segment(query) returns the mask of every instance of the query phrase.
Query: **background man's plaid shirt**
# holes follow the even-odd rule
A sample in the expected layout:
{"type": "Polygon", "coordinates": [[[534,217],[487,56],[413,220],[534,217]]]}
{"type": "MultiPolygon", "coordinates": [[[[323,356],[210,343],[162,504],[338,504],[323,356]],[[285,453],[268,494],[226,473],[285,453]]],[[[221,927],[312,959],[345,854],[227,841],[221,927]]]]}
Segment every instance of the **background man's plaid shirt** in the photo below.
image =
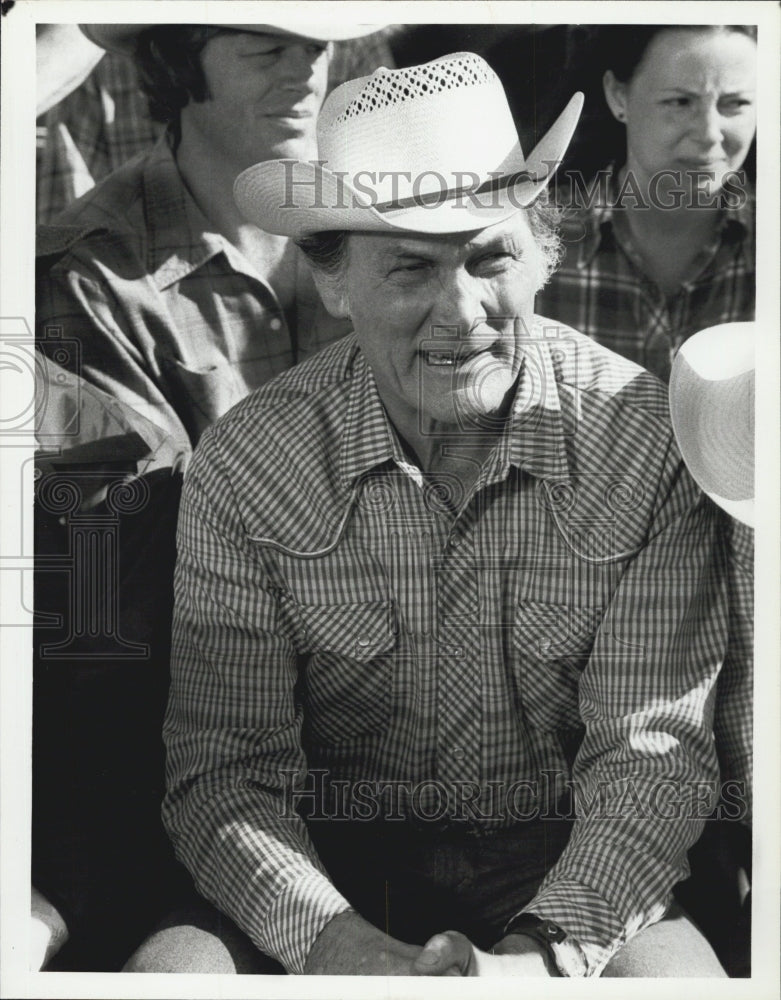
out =
{"type": "Polygon", "coordinates": [[[346,322],[332,318],[324,308],[303,255],[295,251],[295,303],[285,312],[268,278],[212,226],[186,189],[165,134],[150,151],[131,160],[60,214],[60,225],[38,228],[38,255],[54,262],[39,275],[36,292],[36,325],[39,347],[57,356],[60,337],[78,342],[79,350],[70,352],[68,364],[80,376],[133,409],[166,432],[187,457],[202,431],[252,390],[350,330],[346,322]]]}
{"type": "MultiPolygon", "coordinates": [[[[660,782],[717,782],[712,729],[716,680],[727,642],[726,583],[716,554],[716,516],[683,469],[668,423],[666,394],[656,380],[572,331],[547,324],[548,340],[530,340],[516,409],[469,498],[449,484],[458,515],[441,500],[448,483],[429,485],[404,457],[362,355],[350,336],[251,395],[204,436],[188,471],[180,518],[171,696],[166,726],[169,790],[163,814],[176,847],[202,892],[244,927],[260,949],[300,973],[318,931],[348,904],[327,879],[300,819],[283,818],[283,769],[328,768],[332,779],[456,783],[538,781],[545,768],[573,775],[588,802],[606,782],[617,818],[580,817],[564,854],[527,908],[562,924],[581,944],[594,974],[635,931],[663,915],[672,885],[686,874],[685,851],[703,828],[685,806],[679,817],[638,816],[634,803],[648,804],[660,782]]],[[[486,826],[513,822],[497,815],[486,826]]]]}

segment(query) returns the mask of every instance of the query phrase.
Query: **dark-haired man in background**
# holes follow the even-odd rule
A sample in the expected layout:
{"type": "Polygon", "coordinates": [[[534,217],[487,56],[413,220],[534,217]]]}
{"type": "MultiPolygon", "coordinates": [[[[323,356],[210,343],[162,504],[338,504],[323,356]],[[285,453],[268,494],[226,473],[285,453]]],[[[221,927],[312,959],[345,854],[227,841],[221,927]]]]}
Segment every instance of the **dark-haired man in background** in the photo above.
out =
{"type": "Polygon", "coordinates": [[[190,451],[203,429],[250,391],[346,331],[323,310],[298,250],[287,239],[265,233],[241,218],[232,199],[232,184],[241,169],[274,157],[315,155],[315,122],[326,91],[331,40],[362,34],[361,29],[308,28],[307,38],[278,25],[199,26],[92,25],[85,29],[91,39],[109,50],[134,55],[154,116],[167,122],[166,133],[149,153],[133,159],[64,211],[55,221],[62,226],[63,255],[37,289],[37,324],[40,335],[54,328],[81,341],[80,375],[150,419],[190,451]]]}
{"type": "Polygon", "coordinates": [[[168,862],[158,810],[162,781],[160,726],[166,690],[178,477],[203,429],[244,395],[344,331],[344,323],[328,319],[295,245],[243,221],[232,200],[233,180],[242,169],[268,157],[315,155],[315,123],[326,89],[331,39],[345,36],[331,29],[306,38],[274,26],[208,26],[92,25],[89,36],[108,49],[134,55],[156,115],[168,124],[157,146],[121,167],[39,232],[37,318],[39,348],[62,367],[50,380],[71,379],[67,405],[46,409],[49,431],[71,448],[89,438],[76,466],[59,455],[52,474],[60,488],[140,473],[137,454],[127,455],[126,437],[116,431],[118,415],[162,446],[167,457],[142,511],[116,518],[114,576],[77,568],[68,576],[45,570],[70,550],[72,529],[83,510],[60,516],[39,503],[36,510],[36,608],[59,620],[65,638],[77,627],[77,602],[83,584],[96,597],[92,615],[108,628],[105,609],[117,601],[118,631],[136,650],[146,646],[147,655],[123,659],[97,635],[88,647],[52,660],[46,650],[63,637],[44,627],[35,636],[33,875],[34,968],[47,963],[69,935],[68,949],[57,956],[58,968],[92,971],[117,969],[181,887],[168,862]],[[76,385],[112,419],[87,419],[76,385]],[[64,418],[69,413],[78,429],[76,439],[64,418]]]}

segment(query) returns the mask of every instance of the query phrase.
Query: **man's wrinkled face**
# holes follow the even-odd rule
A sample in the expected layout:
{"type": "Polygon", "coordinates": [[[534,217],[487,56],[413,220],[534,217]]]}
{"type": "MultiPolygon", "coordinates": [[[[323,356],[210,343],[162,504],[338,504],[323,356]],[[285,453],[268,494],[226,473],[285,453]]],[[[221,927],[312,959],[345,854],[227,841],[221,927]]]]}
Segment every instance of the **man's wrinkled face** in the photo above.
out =
{"type": "Polygon", "coordinates": [[[316,121],[326,92],[328,65],[327,44],[283,33],[230,32],[212,37],[201,52],[201,62],[211,97],[202,103],[190,102],[182,112],[182,126],[199,133],[202,144],[215,149],[215,154],[234,163],[238,171],[264,160],[287,157],[306,158],[314,154],[316,121]]]}
{"type": "Polygon", "coordinates": [[[390,414],[415,415],[422,430],[457,426],[501,412],[520,370],[523,334],[531,329],[534,299],[542,272],[542,256],[528,224],[525,212],[520,210],[508,220],[476,232],[442,235],[415,234],[353,233],[349,236],[348,257],[342,280],[346,305],[362,350],[373,371],[381,397],[390,414]]]}

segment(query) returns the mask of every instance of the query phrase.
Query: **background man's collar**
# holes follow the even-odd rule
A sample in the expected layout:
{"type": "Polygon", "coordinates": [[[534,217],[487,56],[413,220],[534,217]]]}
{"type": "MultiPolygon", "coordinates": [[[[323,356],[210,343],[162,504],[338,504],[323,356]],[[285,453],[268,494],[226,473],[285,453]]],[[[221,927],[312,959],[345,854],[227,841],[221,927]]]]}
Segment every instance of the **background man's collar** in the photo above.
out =
{"type": "Polygon", "coordinates": [[[148,263],[150,274],[158,289],[162,290],[196,270],[212,257],[225,250],[225,241],[213,229],[186,189],[171,149],[168,134],[163,134],[151,151],[144,167],[143,182],[148,238],[148,263]]]}

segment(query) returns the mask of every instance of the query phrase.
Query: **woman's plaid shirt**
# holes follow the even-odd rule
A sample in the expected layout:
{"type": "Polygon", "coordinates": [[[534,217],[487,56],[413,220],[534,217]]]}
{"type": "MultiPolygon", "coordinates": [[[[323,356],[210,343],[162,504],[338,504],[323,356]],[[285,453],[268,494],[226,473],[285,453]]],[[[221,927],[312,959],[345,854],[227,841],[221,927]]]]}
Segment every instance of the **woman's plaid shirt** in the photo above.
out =
{"type": "MultiPolygon", "coordinates": [[[[566,212],[561,229],[566,253],[562,264],[536,299],[537,310],[575,328],[668,382],[672,360],[683,342],[702,329],[729,322],[754,320],[756,300],[754,198],[748,187],[734,190],[734,206],[723,209],[714,238],[702,248],[686,279],[674,294],[667,295],[647,276],[622,211],[614,206],[619,194],[616,176],[611,171],[597,176],[586,191],[573,196],[574,206],[566,212]],[[588,198],[599,194],[591,205],[588,198]],[[585,199],[579,208],[577,198],[585,199]]],[[[630,190],[628,204],[635,204],[630,190]]]]}
{"type": "MultiPolygon", "coordinates": [[[[717,550],[716,516],[685,472],[671,434],[665,391],[655,378],[569,329],[541,320],[528,341],[514,411],[467,496],[456,480],[429,482],[405,458],[354,337],[347,338],[253,393],[205,435],[188,470],[180,518],[171,696],[166,725],[169,791],[163,811],[167,827],[201,891],[246,930],[260,949],[300,973],[318,931],[348,904],[331,884],[291,803],[316,772],[341,789],[340,811],[355,819],[397,808],[414,823],[434,814],[444,795],[452,819],[491,829],[557,806],[564,780],[573,779],[578,817],[569,845],[527,909],[562,924],[581,944],[594,974],[629,936],[664,913],[672,885],[686,874],[686,853],[716,800],[718,771],[712,733],[716,681],[727,643],[727,586],[717,550]]],[[[456,437],[468,449],[469,426],[456,437]]]]}

